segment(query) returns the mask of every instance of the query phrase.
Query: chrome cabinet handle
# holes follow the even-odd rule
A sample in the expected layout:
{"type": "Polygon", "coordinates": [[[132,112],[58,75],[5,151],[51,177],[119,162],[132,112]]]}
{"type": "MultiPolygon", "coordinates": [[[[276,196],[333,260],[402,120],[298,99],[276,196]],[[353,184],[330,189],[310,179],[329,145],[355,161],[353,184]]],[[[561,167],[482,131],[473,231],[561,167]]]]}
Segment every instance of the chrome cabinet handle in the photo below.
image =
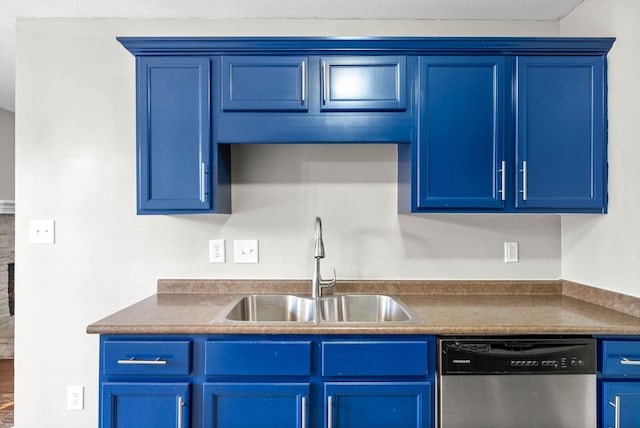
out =
{"type": "Polygon", "coordinates": [[[301,428],[306,428],[306,398],[307,397],[303,396],[301,398],[301,428]]]}
{"type": "Polygon", "coordinates": [[[332,400],[333,402],[332,396],[329,395],[328,397],[327,410],[327,419],[328,417],[327,424],[327,428],[332,428],[332,400]]]}
{"type": "Polygon", "coordinates": [[[615,410],[614,415],[614,428],[620,428],[620,396],[616,394],[615,398],[615,402],[609,402],[610,405],[613,406],[615,410]]]}
{"type": "Polygon", "coordinates": [[[322,89],[323,97],[322,102],[323,100],[323,104],[325,104],[328,97],[328,88],[327,81],[328,75],[327,68],[327,64],[326,60],[323,60],[322,67],[322,83],[323,87],[322,89]]]}
{"type": "Polygon", "coordinates": [[[522,190],[519,191],[522,193],[522,200],[525,201],[527,200],[527,162],[523,160],[522,165],[522,169],[519,171],[522,172],[522,190]]]}
{"type": "Polygon", "coordinates": [[[183,408],[185,404],[181,395],[178,397],[177,410],[177,428],[183,428],[183,408]]]}
{"type": "Polygon", "coordinates": [[[303,60],[301,64],[301,76],[302,80],[301,85],[301,98],[302,104],[304,104],[306,100],[306,61],[303,60]]]}
{"type": "Polygon", "coordinates": [[[625,365],[627,365],[640,366],[640,360],[630,360],[627,358],[623,357],[620,361],[620,364],[625,365]]]}
{"type": "Polygon", "coordinates": [[[166,365],[167,361],[162,359],[159,357],[155,359],[151,360],[139,360],[135,358],[137,357],[131,357],[130,359],[126,360],[119,360],[118,359],[117,364],[122,365],[166,365]]]}
{"type": "Polygon", "coordinates": [[[200,198],[201,202],[205,203],[205,184],[206,186],[205,180],[205,176],[206,166],[204,162],[201,162],[200,175],[200,198]]]}
{"type": "Polygon", "coordinates": [[[501,200],[504,201],[506,196],[506,187],[505,189],[506,183],[506,169],[505,171],[506,162],[502,160],[501,165],[501,169],[500,167],[499,171],[501,174],[501,189],[498,191],[501,195],[501,200]]]}

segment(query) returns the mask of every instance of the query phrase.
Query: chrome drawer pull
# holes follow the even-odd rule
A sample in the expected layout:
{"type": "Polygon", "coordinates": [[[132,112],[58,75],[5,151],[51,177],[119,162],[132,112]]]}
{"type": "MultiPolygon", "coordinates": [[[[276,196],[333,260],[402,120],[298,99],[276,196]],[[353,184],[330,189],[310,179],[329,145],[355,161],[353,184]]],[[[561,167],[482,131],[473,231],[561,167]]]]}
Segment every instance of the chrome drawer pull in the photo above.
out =
{"type": "Polygon", "coordinates": [[[620,428],[620,396],[616,395],[615,398],[615,402],[609,402],[610,405],[614,407],[615,411],[614,414],[614,428],[620,428]]]}
{"type": "Polygon", "coordinates": [[[177,411],[177,428],[183,428],[183,408],[185,404],[184,403],[182,396],[179,396],[177,406],[178,406],[177,411]]]}
{"type": "Polygon", "coordinates": [[[301,428],[306,428],[306,398],[307,397],[303,396],[301,398],[301,428]]]}
{"type": "Polygon", "coordinates": [[[120,365],[166,365],[167,361],[162,359],[159,357],[153,360],[139,360],[135,358],[137,357],[131,357],[130,359],[126,360],[119,360],[116,362],[120,365]]]}
{"type": "Polygon", "coordinates": [[[522,200],[525,201],[527,200],[527,162],[523,160],[522,165],[522,169],[519,171],[522,172],[522,190],[520,190],[520,193],[522,193],[522,200]]]}
{"type": "Polygon", "coordinates": [[[331,395],[328,396],[327,411],[327,419],[328,417],[327,424],[327,428],[332,428],[332,407],[333,403],[332,402],[333,400],[331,395]]]}
{"type": "Polygon", "coordinates": [[[506,197],[506,190],[505,192],[506,186],[506,174],[505,170],[506,162],[502,160],[501,164],[501,168],[498,170],[501,174],[501,190],[500,188],[499,192],[501,195],[501,200],[504,201],[506,197]]]}
{"type": "Polygon", "coordinates": [[[204,162],[201,162],[200,177],[200,200],[202,203],[206,202],[206,166],[204,162]]]}
{"type": "Polygon", "coordinates": [[[328,97],[328,83],[327,81],[328,77],[327,66],[327,62],[323,60],[322,65],[322,97],[323,105],[326,104],[326,101],[328,97]]]}
{"type": "Polygon", "coordinates": [[[623,357],[620,361],[620,364],[625,365],[629,365],[640,366],[640,360],[630,360],[627,358],[623,357]]]}
{"type": "Polygon", "coordinates": [[[306,100],[306,61],[303,60],[301,64],[301,79],[302,77],[301,86],[301,98],[302,104],[304,104],[306,100]]]}

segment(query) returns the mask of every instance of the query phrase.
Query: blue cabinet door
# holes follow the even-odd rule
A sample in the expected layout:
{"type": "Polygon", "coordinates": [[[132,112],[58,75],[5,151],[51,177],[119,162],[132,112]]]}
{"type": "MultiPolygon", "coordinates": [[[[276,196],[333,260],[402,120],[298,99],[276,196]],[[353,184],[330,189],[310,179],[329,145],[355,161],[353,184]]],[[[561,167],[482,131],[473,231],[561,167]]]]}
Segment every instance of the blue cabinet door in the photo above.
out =
{"type": "Polygon", "coordinates": [[[406,56],[351,56],[347,57],[321,57],[321,110],[385,111],[406,110],[407,104],[407,83],[406,56]]]}
{"type": "Polygon", "coordinates": [[[602,402],[603,428],[635,428],[640,427],[640,382],[611,382],[605,381],[603,384],[602,402]]]}
{"type": "Polygon", "coordinates": [[[206,212],[212,209],[211,181],[210,136],[210,59],[197,57],[137,57],[137,100],[138,214],[182,212],[206,212]]]}
{"type": "Polygon", "coordinates": [[[432,428],[432,415],[431,384],[427,382],[327,382],[325,386],[325,427],[330,426],[336,428],[432,428]]]}
{"type": "Polygon", "coordinates": [[[267,427],[290,428],[301,428],[309,426],[308,420],[309,410],[309,395],[310,385],[306,383],[205,383],[203,387],[203,428],[262,428],[267,427]]]}
{"type": "Polygon", "coordinates": [[[418,209],[441,208],[500,208],[504,206],[506,177],[504,145],[505,57],[488,56],[484,57],[463,56],[451,57],[420,57],[420,104],[419,129],[416,159],[417,169],[415,190],[418,209]]]}
{"type": "Polygon", "coordinates": [[[222,60],[222,109],[226,111],[308,111],[307,69],[308,65],[308,57],[300,56],[224,56],[222,60]]]}
{"type": "Polygon", "coordinates": [[[107,382],[102,384],[102,402],[100,427],[105,428],[170,428],[181,427],[188,428],[190,424],[189,410],[190,406],[190,391],[188,383],[158,383],[154,382],[142,383],[107,382]]]}
{"type": "Polygon", "coordinates": [[[596,212],[604,212],[606,193],[606,158],[604,80],[604,60],[602,56],[546,57],[529,56],[517,58],[517,84],[516,139],[517,189],[516,208],[540,208],[552,210],[579,208],[589,208],[596,212]]]}

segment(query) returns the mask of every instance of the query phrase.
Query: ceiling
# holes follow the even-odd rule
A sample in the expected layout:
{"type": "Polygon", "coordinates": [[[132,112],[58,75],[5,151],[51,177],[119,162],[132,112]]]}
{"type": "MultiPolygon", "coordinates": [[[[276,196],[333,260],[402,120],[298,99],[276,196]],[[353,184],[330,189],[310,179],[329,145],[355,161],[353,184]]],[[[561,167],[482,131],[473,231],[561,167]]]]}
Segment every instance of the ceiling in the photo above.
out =
{"type": "Polygon", "coordinates": [[[182,0],[0,0],[0,107],[14,112],[15,98],[15,23],[17,17],[99,17],[154,18],[280,18],[318,19],[413,19],[436,20],[538,20],[553,21],[561,19],[585,0],[321,0],[182,0]]]}

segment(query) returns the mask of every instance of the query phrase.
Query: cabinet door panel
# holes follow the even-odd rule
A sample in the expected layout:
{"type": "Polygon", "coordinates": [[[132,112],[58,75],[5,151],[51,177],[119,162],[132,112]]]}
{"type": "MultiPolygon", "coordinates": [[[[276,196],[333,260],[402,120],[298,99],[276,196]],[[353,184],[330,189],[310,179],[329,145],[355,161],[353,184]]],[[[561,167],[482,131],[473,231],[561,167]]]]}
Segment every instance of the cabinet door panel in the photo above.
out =
{"type": "Polygon", "coordinates": [[[529,208],[604,208],[604,194],[606,187],[604,157],[605,153],[603,80],[604,72],[604,62],[602,57],[519,57],[517,61],[517,133],[516,161],[518,169],[516,207],[529,208]]]}
{"type": "Polygon", "coordinates": [[[633,428],[640,427],[640,382],[603,382],[603,401],[602,405],[603,423],[603,428],[633,428]]]}
{"type": "Polygon", "coordinates": [[[505,60],[501,57],[422,57],[420,61],[420,86],[421,96],[419,138],[417,150],[417,208],[500,208],[504,206],[502,166],[504,159],[504,128],[505,60]]]}
{"type": "Polygon", "coordinates": [[[406,62],[406,56],[370,56],[368,57],[325,57],[321,59],[322,75],[322,110],[347,110],[366,111],[405,110],[407,105],[406,62]]]}
{"type": "Polygon", "coordinates": [[[102,390],[101,428],[174,428],[178,426],[181,418],[182,427],[186,428],[190,426],[189,420],[190,392],[188,383],[103,383],[102,390]]]}
{"type": "Polygon", "coordinates": [[[388,383],[372,382],[358,382],[338,383],[332,382],[325,385],[325,426],[328,426],[328,418],[331,417],[331,426],[338,428],[361,428],[382,427],[405,428],[431,428],[431,385],[427,382],[388,383]]]}
{"type": "Polygon", "coordinates": [[[178,57],[139,57],[138,62],[137,130],[138,134],[138,213],[190,211],[194,212],[210,210],[212,199],[209,194],[210,168],[210,109],[209,105],[210,79],[210,58],[178,57]]]}
{"type": "Polygon", "coordinates": [[[228,56],[222,58],[222,85],[223,89],[222,108],[226,111],[240,110],[251,111],[304,111],[308,110],[307,97],[307,74],[306,69],[308,62],[307,57],[293,56],[228,56]]]}
{"type": "Polygon", "coordinates": [[[290,428],[300,428],[308,425],[308,399],[310,387],[308,383],[205,383],[203,389],[204,396],[203,401],[204,414],[203,419],[203,427],[208,428],[260,428],[267,427],[290,428]]]}

